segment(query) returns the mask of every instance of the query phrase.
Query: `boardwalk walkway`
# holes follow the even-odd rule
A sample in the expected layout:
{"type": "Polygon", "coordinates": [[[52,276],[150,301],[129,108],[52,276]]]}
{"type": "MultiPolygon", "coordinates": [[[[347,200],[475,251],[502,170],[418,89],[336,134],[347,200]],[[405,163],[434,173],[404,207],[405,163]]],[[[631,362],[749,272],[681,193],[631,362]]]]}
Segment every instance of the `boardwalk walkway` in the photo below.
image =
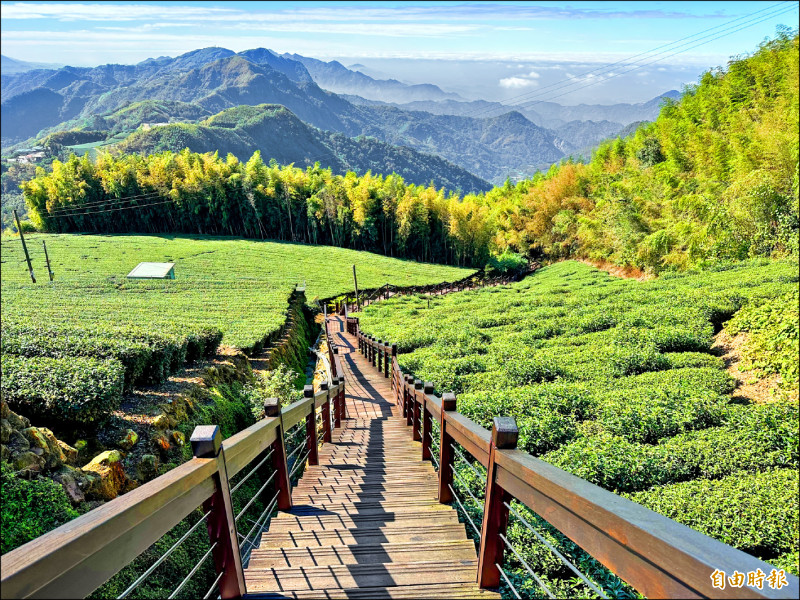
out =
{"type": "Polygon", "coordinates": [[[355,338],[344,331],[344,319],[336,317],[331,328],[345,366],[347,418],[333,436],[333,444],[325,444],[320,451],[318,466],[309,466],[293,492],[293,510],[276,515],[244,573],[249,595],[261,598],[499,598],[497,594],[481,589],[476,584],[477,559],[475,547],[452,507],[437,502],[437,476],[430,463],[421,459],[421,443],[413,441],[392,400],[390,380],[386,379],[359,354],[355,338]]]}

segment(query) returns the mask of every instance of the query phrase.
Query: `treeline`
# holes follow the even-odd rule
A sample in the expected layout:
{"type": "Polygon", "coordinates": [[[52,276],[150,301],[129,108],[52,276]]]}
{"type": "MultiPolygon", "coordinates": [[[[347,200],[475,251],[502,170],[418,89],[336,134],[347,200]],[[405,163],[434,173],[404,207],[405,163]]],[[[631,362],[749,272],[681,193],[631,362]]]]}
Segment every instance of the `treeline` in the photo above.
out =
{"type": "Polygon", "coordinates": [[[726,69],[706,72],[698,85],[687,88],[680,102],[667,102],[656,121],[639,128],[632,137],[605,142],[595,152],[589,164],[562,164],[534,183],[524,182],[514,189],[496,190],[487,195],[498,218],[497,247],[539,251],[553,258],[575,256],[656,271],[700,266],[709,261],[798,253],[798,32],[783,31],[760,47],[752,56],[731,61],[726,69]]]}
{"type": "Polygon", "coordinates": [[[158,233],[179,232],[264,238],[338,246],[424,261],[484,267],[490,255],[491,231],[486,204],[471,196],[460,198],[435,187],[406,184],[400,175],[336,175],[318,165],[304,169],[264,162],[257,151],[245,164],[230,153],[225,159],[214,153],[199,154],[185,150],[179,153],[165,152],[146,156],[101,154],[96,161],[71,155],[65,162],[54,161],[50,172],[38,168],[36,177],[22,185],[32,221],[39,230],[51,232],[141,232],[158,233]]]}
{"type": "Polygon", "coordinates": [[[305,170],[263,162],[258,152],[244,164],[233,156],[166,152],[149,156],[104,154],[93,164],[87,157],[54,162],[51,173],[42,170],[22,187],[35,225],[44,231],[133,232],[185,232],[280,239],[374,251],[393,256],[468,266],[484,266],[492,256],[510,251],[534,257],[581,257],[654,271],[701,266],[708,261],[798,254],[798,32],[783,30],[751,56],[731,61],[726,69],[707,71],[698,85],[688,87],[680,101],[666,103],[657,121],[639,128],[633,136],[601,144],[589,164],[567,162],[514,186],[507,184],[483,194],[460,197],[432,187],[408,185],[397,175],[337,175],[316,165],[305,170]]]}

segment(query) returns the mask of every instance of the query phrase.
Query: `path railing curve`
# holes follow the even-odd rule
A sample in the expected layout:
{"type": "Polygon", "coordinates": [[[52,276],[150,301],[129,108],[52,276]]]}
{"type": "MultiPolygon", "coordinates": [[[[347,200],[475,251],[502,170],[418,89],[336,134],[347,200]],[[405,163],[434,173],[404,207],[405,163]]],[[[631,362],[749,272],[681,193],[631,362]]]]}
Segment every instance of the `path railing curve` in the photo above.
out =
{"type": "Polygon", "coordinates": [[[357,339],[359,352],[392,382],[396,402],[414,440],[421,441],[422,460],[431,460],[439,474],[439,503],[458,503],[475,539],[479,539],[479,565],[476,577],[480,587],[497,588],[503,580],[517,597],[521,596],[503,568],[507,558],[512,555],[550,598],[553,593],[506,536],[510,516],[526,527],[601,598],[606,595],[529,524],[514,504],[521,504],[543,519],[644,596],[654,598],[797,598],[800,593],[798,578],[784,573],[786,584],[773,588],[762,581],[776,569],[767,563],[516,449],[518,433],[514,418],[495,417],[491,432],[457,411],[457,397],[452,393],[434,394],[434,387],[399,368],[396,345],[361,332],[358,317],[347,317],[346,330],[357,339]],[[720,573],[729,574],[761,573],[762,587],[743,585],[733,588],[723,575],[722,588],[718,586],[720,573]],[[483,501],[477,497],[463,479],[468,476],[484,486],[483,501]],[[459,475],[456,464],[467,466],[466,475],[459,475]]]}
{"type": "Polygon", "coordinates": [[[198,528],[205,523],[211,547],[185,576],[169,597],[175,597],[207,561],[212,561],[216,578],[204,597],[239,598],[247,593],[243,568],[275,511],[292,509],[291,490],[305,464],[317,465],[318,446],[331,441],[331,434],[345,416],[345,384],[338,356],[331,362],[339,367],[331,385],[324,381],[316,393],[310,385],[305,386],[303,399],[281,408],[275,398],[265,401],[265,418],[223,441],[218,426],[198,426],[190,437],[194,458],[159,477],[3,555],[0,567],[0,598],[77,598],[89,595],[201,506],[203,515],[182,538],[157,560],[118,597],[124,598],[147,580],[151,573],[198,528]],[[238,514],[234,514],[232,498],[249,478],[265,465],[273,471],[238,514]],[[262,513],[253,519],[249,511],[268,488],[273,490],[262,513]],[[249,471],[232,487],[229,481],[249,467],[249,471]]]}

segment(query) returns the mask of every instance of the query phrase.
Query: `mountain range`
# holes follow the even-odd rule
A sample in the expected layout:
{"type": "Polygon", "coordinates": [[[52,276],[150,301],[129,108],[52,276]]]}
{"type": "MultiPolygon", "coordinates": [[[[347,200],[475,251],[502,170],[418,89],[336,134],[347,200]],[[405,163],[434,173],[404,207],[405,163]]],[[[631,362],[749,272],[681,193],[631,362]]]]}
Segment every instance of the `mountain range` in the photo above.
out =
{"type": "MultiPolygon", "coordinates": [[[[394,164],[404,155],[410,165],[421,166],[422,158],[389,146],[404,146],[420,153],[435,155],[493,184],[522,177],[544,168],[579,149],[589,147],[623,129],[630,120],[650,120],[657,114],[660,97],[642,105],[560,107],[552,103],[537,104],[535,112],[499,104],[467,102],[432,85],[407,85],[398,81],[374,79],[334,61],[329,63],[293,54],[279,55],[262,47],[238,53],[213,46],[174,57],[153,58],[134,65],[104,65],[92,68],[66,67],[0,75],[3,102],[0,114],[4,147],[47,133],[77,127],[96,129],[97,119],[141,101],[159,101],[164,106],[192,105],[194,116],[165,115],[167,120],[193,121],[199,128],[212,126],[196,122],[201,118],[243,105],[283,105],[295,117],[318,131],[307,131],[294,125],[291,130],[302,137],[294,141],[278,131],[272,138],[325,155],[332,147],[335,132],[352,139],[363,135],[372,138],[369,154],[387,153],[377,164],[394,164]]],[[[238,133],[222,145],[226,148],[237,147],[248,155],[266,140],[263,129],[256,135],[238,133]]],[[[150,134],[161,139],[157,143],[141,142],[141,147],[161,147],[170,139],[177,143],[181,136],[170,138],[162,132],[150,134]]],[[[350,149],[331,167],[358,166],[350,149]]],[[[465,181],[464,174],[456,171],[444,178],[450,181],[465,181]]],[[[290,153],[294,162],[313,161],[313,157],[290,153]]],[[[442,171],[441,164],[422,170],[426,173],[442,171]]]]}

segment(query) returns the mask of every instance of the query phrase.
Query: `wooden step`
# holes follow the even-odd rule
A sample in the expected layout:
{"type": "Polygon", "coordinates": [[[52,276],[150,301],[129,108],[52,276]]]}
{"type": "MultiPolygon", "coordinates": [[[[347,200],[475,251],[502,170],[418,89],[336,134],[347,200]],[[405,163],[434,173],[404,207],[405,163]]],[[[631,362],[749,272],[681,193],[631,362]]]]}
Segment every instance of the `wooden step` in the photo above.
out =
{"type": "Polygon", "coordinates": [[[272,568],[325,566],[338,565],[352,565],[414,562],[423,557],[434,557],[438,560],[473,560],[475,556],[475,545],[470,539],[453,541],[365,544],[319,547],[291,548],[257,548],[252,552],[248,566],[249,570],[272,568]]]}
{"type": "Polygon", "coordinates": [[[432,487],[428,489],[413,490],[383,491],[378,490],[358,493],[318,493],[310,494],[298,493],[296,489],[292,495],[292,501],[294,505],[305,504],[312,504],[319,505],[328,504],[382,502],[405,502],[404,498],[412,498],[419,501],[426,500],[436,501],[438,496],[436,488],[432,487]]]}
{"type": "Polygon", "coordinates": [[[411,497],[404,499],[366,501],[360,502],[314,504],[308,503],[294,503],[291,511],[278,514],[287,514],[299,516],[309,516],[323,514],[349,514],[368,515],[389,512],[401,512],[406,508],[410,511],[435,510],[452,510],[451,506],[438,503],[434,498],[420,499],[411,497]]]}
{"type": "Polygon", "coordinates": [[[246,569],[248,592],[324,590],[371,587],[411,586],[422,583],[474,583],[477,575],[477,559],[462,559],[456,560],[383,564],[347,565],[254,569],[246,569]]]}
{"type": "Polygon", "coordinates": [[[396,513],[384,513],[372,515],[338,515],[334,514],[311,516],[297,516],[282,512],[272,519],[269,529],[270,532],[329,530],[363,528],[363,529],[395,526],[400,527],[425,527],[432,524],[458,523],[456,510],[449,510],[434,511],[422,511],[418,514],[396,513]]]}
{"type": "Polygon", "coordinates": [[[337,545],[370,544],[412,542],[424,542],[462,540],[467,539],[465,526],[460,523],[439,524],[429,525],[422,529],[412,523],[405,527],[388,526],[371,529],[353,529],[318,531],[299,531],[277,532],[271,528],[262,538],[260,548],[267,548],[315,547],[337,545]]]}
{"type": "Polygon", "coordinates": [[[454,600],[462,599],[467,600],[498,600],[502,597],[497,592],[478,588],[476,584],[445,584],[401,586],[376,588],[372,587],[363,587],[348,589],[314,590],[313,591],[269,592],[252,594],[248,593],[244,598],[250,598],[268,600],[369,600],[419,599],[454,600]]]}
{"type": "Polygon", "coordinates": [[[368,483],[370,482],[333,484],[324,481],[320,482],[300,481],[294,489],[293,494],[303,495],[307,494],[311,495],[320,494],[334,495],[341,494],[369,494],[382,493],[391,494],[405,491],[421,493],[438,492],[438,484],[435,479],[412,482],[402,482],[398,483],[382,482],[368,483]]]}

